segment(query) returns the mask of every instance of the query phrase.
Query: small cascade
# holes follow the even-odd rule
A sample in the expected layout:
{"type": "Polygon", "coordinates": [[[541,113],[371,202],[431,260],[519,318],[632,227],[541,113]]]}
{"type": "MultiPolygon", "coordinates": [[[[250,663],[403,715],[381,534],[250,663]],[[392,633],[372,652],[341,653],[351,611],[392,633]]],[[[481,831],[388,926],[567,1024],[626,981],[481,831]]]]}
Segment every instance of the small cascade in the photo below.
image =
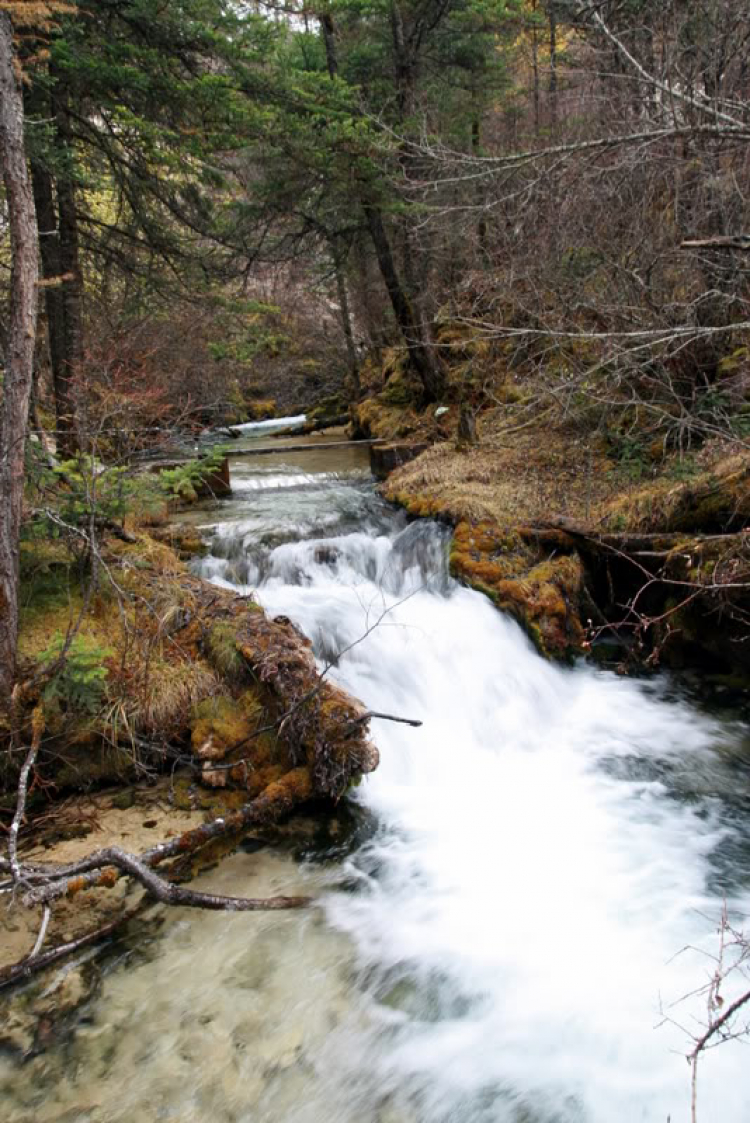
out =
{"type": "MultiPolygon", "coordinates": [[[[409,524],[382,504],[359,472],[300,477],[297,467],[276,467],[221,508],[208,555],[194,564],[210,579],[256,595],[270,615],[288,615],[310,638],[321,667],[372,710],[422,720],[420,729],[372,719],[382,765],[352,796],[359,825],[352,839],[298,864],[280,855],[238,854],[202,881],[220,892],[314,892],[323,906],[311,913],[236,917],[170,913],[150,956],[112,973],[74,1043],[21,1076],[0,1060],[12,1122],[63,1118],[120,1121],[152,1118],[251,1123],[688,1123],[691,1081],[684,1057],[707,1018],[704,988],[718,953],[717,922],[725,903],[738,928],[750,914],[750,779],[745,726],[700,712],[665,677],[636,682],[584,665],[567,669],[542,661],[515,623],[448,576],[449,531],[434,522],[409,524]]],[[[700,1123],[747,1123],[750,1092],[747,1046],[734,1040],[704,1056],[699,1075],[700,1123]]],[[[750,982],[740,973],[722,991],[725,1004],[750,982]]]]}

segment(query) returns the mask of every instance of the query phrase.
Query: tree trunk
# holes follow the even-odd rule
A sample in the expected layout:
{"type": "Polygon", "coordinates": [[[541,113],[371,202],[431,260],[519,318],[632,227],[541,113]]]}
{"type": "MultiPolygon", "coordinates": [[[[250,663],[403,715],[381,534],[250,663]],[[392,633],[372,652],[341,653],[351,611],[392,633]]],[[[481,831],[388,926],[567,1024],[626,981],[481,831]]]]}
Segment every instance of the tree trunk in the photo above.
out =
{"type": "Polygon", "coordinates": [[[74,405],[75,382],[83,364],[83,322],[82,315],[83,295],[75,189],[73,174],[73,153],[67,92],[64,76],[54,72],[51,66],[50,74],[57,79],[54,97],[56,125],[63,158],[63,168],[56,178],[59,225],[59,264],[63,278],[62,289],[64,348],[62,379],[65,385],[65,406],[72,411],[63,418],[62,431],[69,443],[65,451],[76,452],[79,446],[74,405]]]}
{"type": "Polygon", "coordinates": [[[70,379],[70,365],[66,358],[65,308],[61,280],[62,271],[56,210],[54,204],[52,178],[37,158],[31,160],[31,171],[43,276],[47,284],[44,291],[50,364],[55,402],[57,450],[61,458],[66,459],[74,455],[78,448],[75,420],[75,409],[70,379]]]}
{"type": "Polygon", "coordinates": [[[10,318],[0,413],[0,700],[8,700],[14,681],[18,627],[18,591],[19,541],[24,479],[24,450],[33,369],[36,323],[38,268],[38,248],[34,205],[24,146],[22,92],[13,67],[12,25],[8,14],[0,11],[0,161],[7,199],[12,260],[10,318]]]}
{"type": "Polygon", "coordinates": [[[324,13],[318,16],[322,32],[325,47],[328,73],[331,80],[335,79],[338,73],[338,63],[335,42],[335,28],[333,19],[330,13],[324,13]]]}
{"type": "Polygon", "coordinates": [[[549,40],[550,66],[549,85],[550,107],[552,126],[556,129],[558,122],[558,84],[557,19],[556,0],[548,0],[549,40]]]}
{"type": "Polygon", "coordinates": [[[435,401],[441,397],[445,388],[444,375],[437,362],[431,348],[424,338],[421,325],[404,290],[397,273],[389,240],[378,207],[370,202],[363,202],[363,208],[381,272],[396,319],[407,346],[410,359],[423,384],[425,401],[435,401]]]}
{"type": "MultiPolygon", "coordinates": [[[[478,183],[476,190],[476,204],[479,215],[477,226],[477,236],[479,251],[485,263],[489,264],[486,212],[483,207],[485,196],[485,187],[478,183]]],[[[480,110],[478,104],[471,122],[471,141],[472,153],[478,158],[481,154],[480,134],[481,126],[480,110]]],[[[475,99],[478,103],[478,95],[475,90],[475,99]]]]}
{"type": "Polygon", "coordinates": [[[353,332],[351,314],[341,249],[335,238],[331,240],[331,254],[333,262],[337,287],[342,328],[345,339],[354,399],[358,400],[360,395],[359,366],[353,332]]]}
{"type": "MultiPolygon", "coordinates": [[[[531,32],[531,42],[533,86],[534,126],[535,135],[539,137],[540,129],[540,90],[538,48],[538,31],[536,22],[533,22],[531,32]]],[[[536,16],[537,0],[533,0],[532,5],[532,10],[533,16],[536,16]]]]}
{"type": "MultiPolygon", "coordinates": [[[[79,449],[74,396],[72,392],[71,373],[73,364],[69,360],[66,349],[65,302],[62,277],[65,271],[62,266],[58,218],[54,195],[54,185],[49,162],[32,148],[30,155],[30,164],[43,278],[46,283],[44,290],[49,356],[55,404],[57,452],[64,459],[72,457],[79,449]]],[[[24,102],[27,117],[39,120],[47,120],[56,113],[55,106],[41,83],[35,82],[25,87],[24,102]]],[[[27,50],[41,49],[42,44],[28,43],[27,50]]]]}

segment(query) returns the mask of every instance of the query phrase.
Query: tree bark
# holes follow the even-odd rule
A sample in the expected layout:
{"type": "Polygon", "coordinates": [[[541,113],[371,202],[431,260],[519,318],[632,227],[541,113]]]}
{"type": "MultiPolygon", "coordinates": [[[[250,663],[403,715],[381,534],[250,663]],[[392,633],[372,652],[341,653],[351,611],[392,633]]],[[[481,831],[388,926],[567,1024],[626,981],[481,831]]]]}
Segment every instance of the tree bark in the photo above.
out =
{"type": "Polygon", "coordinates": [[[360,394],[359,365],[354,337],[350,307],[343,261],[340,247],[335,238],[331,240],[331,254],[333,262],[336,280],[342,328],[345,339],[349,364],[353,396],[358,401],[360,394]]]}
{"type": "Polygon", "coordinates": [[[83,292],[75,185],[73,177],[73,153],[69,111],[69,99],[64,77],[51,66],[50,73],[57,81],[54,96],[54,104],[57,132],[63,159],[63,168],[56,178],[59,231],[59,265],[62,277],[63,333],[64,348],[61,381],[64,386],[65,415],[60,419],[64,446],[60,450],[62,455],[75,453],[79,449],[74,402],[75,381],[81,370],[83,359],[83,292]]]}
{"type": "Polygon", "coordinates": [[[548,0],[549,42],[550,64],[549,87],[551,121],[554,129],[558,123],[558,67],[557,34],[558,25],[557,20],[556,0],[548,0]]]}
{"type": "Polygon", "coordinates": [[[407,346],[410,359],[423,385],[425,400],[430,401],[438,400],[446,390],[444,376],[429,345],[424,339],[421,325],[398,277],[392,251],[379,208],[373,202],[365,201],[362,205],[382,275],[396,319],[407,346]]]}
{"type": "Polygon", "coordinates": [[[70,365],[66,357],[65,306],[61,280],[62,272],[57,217],[54,202],[52,177],[38,159],[31,159],[31,171],[43,277],[47,283],[44,290],[50,365],[55,403],[57,451],[61,458],[66,459],[74,455],[78,447],[75,419],[75,409],[70,378],[70,365]]]}
{"type": "Polygon", "coordinates": [[[332,80],[335,79],[338,73],[338,63],[335,42],[335,28],[333,19],[330,13],[324,13],[318,16],[322,32],[326,54],[327,66],[329,76],[332,80]]]}
{"type": "MultiPolygon", "coordinates": [[[[539,137],[540,129],[540,89],[538,49],[538,31],[536,22],[533,22],[531,32],[531,48],[533,83],[534,128],[535,135],[539,137]]],[[[537,4],[537,0],[533,0],[532,5],[532,10],[533,16],[536,16],[537,4]]]]}
{"type": "Polygon", "coordinates": [[[0,701],[9,699],[15,675],[18,622],[19,541],[24,481],[24,450],[32,379],[36,326],[38,270],[38,247],[33,195],[26,162],[23,129],[24,118],[22,93],[14,68],[13,31],[9,14],[0,11],[0,162],[7,200],[12,262],[9,330],[0,411],[0,701]]]}

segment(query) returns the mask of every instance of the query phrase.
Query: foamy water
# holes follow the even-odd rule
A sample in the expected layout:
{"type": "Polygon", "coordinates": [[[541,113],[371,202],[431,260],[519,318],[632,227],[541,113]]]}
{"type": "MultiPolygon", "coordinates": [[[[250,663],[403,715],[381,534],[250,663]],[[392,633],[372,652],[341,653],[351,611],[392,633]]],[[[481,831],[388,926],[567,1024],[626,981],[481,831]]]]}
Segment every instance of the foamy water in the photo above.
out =
{"type": "MultiPolygon", "coordinates": [[[[330,919],[353,937],[362,963],[384,979],[404,980],[419,1012],[421,991],[436,1010],[398,1022],[397,1044],[378,1058],[385,1078],[402,1079],[420,1101],[419,1119],[687,1120],[688,1114],[687,1034],[662,1020],[666,1014],[694,1031],[706,1018],[703,998],[672,1004],[702,984],[711,961],[699,950],[716,953],[716,862],[737,831],[726,822],[722,800],[736,784],[717,750],[740,736],[647,686],[586,668],[567,672],[542,661],[514,623],[498,614],[486,599],[466,589],[440,587],[433,564],[404,570],[397,540],[353,536],[335,559],[316,563],[316,543],[279,547],[259,594],[264,605],[295,618],[326,657],[350,645],[382,616],[381,624],[343,658],[334,675],[370,708],[423,719],[421,730],[373,721],[383,763],[360,797],[377,811],[383,830],[353,862],[363,891],[330,901],[330,919]],[[703,798],[688,797],[692,775],[703,798]]],[[[750,1074],[743,1046],[735,1043],[707,1057],[701,1070],[702,1119],[747,1120],[750,1106],[750,1074]]],[[[737,868],[727,887],[738,915],[748,913],[747,872],[737,868]]]]}
{"type": "MultiPolygon", "coordinates": [[[[277,1123],[674,1123],[690,1120],[689,1037],[705,1024],[704,985],[718,947],[716,926],[724,895],[738,924],[749,912],[750,797],[744,727],[712,719],[675,695],[668,681],[635,682],[586,667],[565,670],[541,660],[517,626],[480,595],[454,585],[446,573],[446,531],[429,523],[404,528],[355,481],[323,479],[281,487],[277,514],[251,506],[215,529],[215,554],[199,563],[207,577],[257,594],[269,613],[289,615],[310,637],[332,676],[374,710],[422,720],[421,729],[372,720],[382,766],[355,793],[370,823],[350,857],[300,865],[287,856],[239,855],[202,880],[223,892],[317,892],[323,907],[306,914],[231,917],[171,911],[145,962],[133,961],[107,976],[100,1000],[68,1051],[35,1061],[23,1080],[0,1063],[13,1123],[28,1119],[263,1121],[277,1123]],[[294,520],[325,529],[299,541],[294,520]],[[361,529],[350,529],[352,504],[359,508],[361,529]]],[[[745,1123],[750,1116],[750,1068],[746,1045],[732,1041],[704,1057],[700,1071],[699,1119],[704,1123],[745,1123]]]]}

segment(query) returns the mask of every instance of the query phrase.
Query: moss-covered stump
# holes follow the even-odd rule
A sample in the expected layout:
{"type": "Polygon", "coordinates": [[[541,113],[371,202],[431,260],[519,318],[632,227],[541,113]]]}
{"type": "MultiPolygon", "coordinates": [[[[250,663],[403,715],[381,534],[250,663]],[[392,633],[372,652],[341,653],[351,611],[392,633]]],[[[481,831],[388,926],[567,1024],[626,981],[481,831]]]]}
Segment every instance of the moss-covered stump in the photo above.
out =
{"type": "Polygon", "coordinates": [[[21,673],[25,683],[15,714],[0,722],[1,785],[10,803],[29,736],[32,708],[41,702],[46,730],[33,794],[88,790],[109,782],[120,782],[191,759],[199,779],[208,786],[237,789],[247,801],[281,786],[292,802],[316,797],[339,798],[354,781],[377,766],[378,753],[368,740],[364,709],[352,697],[319,677],[309,641],[285,618],[270,620],[252,599],[210,585],[192,574],[168,544],[140,534],[134,542],[109,541],[105,546],[99,591],[84,605],[78,568],[55,561],[54,571],[25,603],[21,624],[21,673]],[[64,635],[82,612],[81,627],[62,667],[54,666],[64,635]]]}

